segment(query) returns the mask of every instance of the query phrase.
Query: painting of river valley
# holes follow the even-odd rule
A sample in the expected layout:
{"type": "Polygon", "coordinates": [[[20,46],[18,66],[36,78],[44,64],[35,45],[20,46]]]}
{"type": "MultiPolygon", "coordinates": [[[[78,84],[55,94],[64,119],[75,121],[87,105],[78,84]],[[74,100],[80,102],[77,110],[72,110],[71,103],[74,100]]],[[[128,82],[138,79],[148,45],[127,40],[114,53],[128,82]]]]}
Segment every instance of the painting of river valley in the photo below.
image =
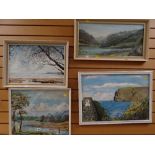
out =
{"type": "Polygon", "coordinates": [[[64,43],[53,43],[40,42],[38,43],[37,41],[33,42],[17,41],[16,42],[12,41],[6,41],[7,52],[6,57],[8,57],[8,64],[6,64],[6,85],[10,85],[15,87],[19,86],[25,86],[25,85],[33,87],[38,86],[60,87],[64,87],[68,84],[66,83],[67,77],[67,53],[66,55],[67,50],[66,49],[67,45],[64,43]]]}
{"type": "Polygon", "coordinates": [[[145,45],[146,47],[145,39],[146,35],[145,34],[145,25],[144,23],[140,23],[112,22],[106,22],[80,21],[76,23],[78,23],[77,30],[77,47],[76,56],[77,58],[88,59],[88,58],[93,60],[104,59],[141,59],[145,57],[145,45]]]}
{"type": "Polygon", "coordinates": [[[130,72],[123,73],[125,72],[113,73],[79,73],[79,78],[80,87],[79,92],[80,100],[79,98],[80,123],[81,125],[102,124],[111,124],[134,123],[151,123],[151,85],[151,79],[152,77],[151,72],[132,72],[134,71],[130,72]]]}
{"type": "Polygon", "coordinates": [[[40,89],[18,88],[13,88],[15,89],[10,89],[10,134],[17,135],[66,135],[70,134],[70,89],[40,89]]]}

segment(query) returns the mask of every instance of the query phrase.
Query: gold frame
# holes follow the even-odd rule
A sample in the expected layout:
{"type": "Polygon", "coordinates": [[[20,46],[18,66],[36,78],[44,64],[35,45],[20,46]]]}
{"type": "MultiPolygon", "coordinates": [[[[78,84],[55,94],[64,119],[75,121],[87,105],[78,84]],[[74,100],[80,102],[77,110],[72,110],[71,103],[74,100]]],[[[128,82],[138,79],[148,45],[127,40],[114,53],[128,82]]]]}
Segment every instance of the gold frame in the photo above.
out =
{"type": "Polygon", "coordinates": [[[104,20],[100,19],[96,20],[92,19],[87,20],[85,19],[76,19],[78,20],[74,20],[74,59],[77,60],[97,60],[114,61],[147,61],[148,59],[148,48],[149,30],[149,20],[142,19],[138,20],[134,19],[136,20],[129,19],[129,20],[122,19],[121,21],[120,19],[116,20],[104,20]],[[79,24],[81,23],[85,23],[92,24],[90,23],[99,24],[105,24],[103,23],[110,24],[143,24],[144,26],[144,31],[143,48],[143,56],[139,56],[139,59],[138,56],[130,56],[110,57],[106,56],[100,57],[89,57],[89,55],[87,56],[80,56],[78,55],[79,47],[79,24]]]}
{"type": "Polygon", "coordinates": [[[68,53],[69,47],[69,42],[67,41],[59,41],[53,40],[49,41],[41,40],[42,41],[36,40],[29,40],[31,41],[25,40],[4,40],[3,57],[4,55],[3,62],[3,86],[6,87],[42,87],[59,88],[67,88],[68,86],[68,57],[69,51],[68,53]],[[19,45],[48,45],[52,44],[57,45],[64,45],[64,52],[65,58],[64,56],[65,65],[64,82],[62,86],[56,86],[58,85],[52,86],[48,84],[18,84],[14,83],[14,84],[9,83],[9,79],[8,74],[9,68],[8,64],[9,60],[9,46],[10,44],[19,45]]]}

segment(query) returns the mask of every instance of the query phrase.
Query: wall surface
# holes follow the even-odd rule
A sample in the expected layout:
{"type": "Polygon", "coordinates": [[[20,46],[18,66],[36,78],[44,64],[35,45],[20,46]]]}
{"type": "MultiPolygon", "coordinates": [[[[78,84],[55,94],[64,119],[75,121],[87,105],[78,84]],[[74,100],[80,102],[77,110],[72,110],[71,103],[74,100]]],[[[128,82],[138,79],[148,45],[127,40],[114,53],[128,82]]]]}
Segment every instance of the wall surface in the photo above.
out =
{"type": "Polygon", "coordinates": [[[8,120],[8,90],[2,87],[2,78],[3,80],[2,73],[3,67],[2,63],[3,55],[3,40],[9,39],[26,40],[67,40],[70,42],[69,53],[69,87],[72,88],[72,134],[155,134],[155,20],[150,20],[149,50],[149,61],[145,62],[125,62],[117,61],[113,62],[103,61],[77,61],[73,60],[74,44],[74,20],[0,20],[0,101],[1,99],[0,106],[0,134],[8,134],[9,121],[8,120]],[[119,71],[126,70],[124,71],[133,70],[153,70],[153,116],[153,124],[143,124],[109,125],[87,126],[78,126],[78,86],[77,75],[78,71],[114,71],[112,70],[119,71]]]}

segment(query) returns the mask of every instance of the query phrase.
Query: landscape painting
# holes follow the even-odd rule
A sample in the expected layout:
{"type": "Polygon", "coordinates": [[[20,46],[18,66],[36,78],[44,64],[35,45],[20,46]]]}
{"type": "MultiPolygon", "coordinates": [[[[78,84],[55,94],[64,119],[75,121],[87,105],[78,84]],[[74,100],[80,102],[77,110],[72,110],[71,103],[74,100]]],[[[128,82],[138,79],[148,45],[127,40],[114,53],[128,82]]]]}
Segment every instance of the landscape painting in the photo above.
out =
{"type": "Polygon", "coordinates": [[[103,22],[87,21],[89,22],[84,21],[80,21],[78,22],[77,23],[77,29],[76,33],[77,36],[76,41],[77,39],[76,45],[77,43],[75,58],[83,59],[96,60],[108,59],[113,60],[117,59],[119,60],[123,59],[127,60],[138,59],[145,59],[146,41],[146,32],[145,34],[146,28],[145,23],[140,23],[116,22],[103,22]]]}
{"type": "Polygon", "coordinates": [[[70,89],[37,89],[19,88],[20,89],[16,88],[10,90],[10,134],[17,135],[69,135],[70,133],[70,89]]]}
{"type": "Polygon", "coordinates": [[[79,112],[80,110],[79,116],[81,125],[102,124],[111,124],[134,123],[151,123],[151,85],[152,73],[149,71],[136,72],[132,72],[106,73],[79,73],[79,112]]]}
{"type": "Polygon", "coordinates": [[[47,43],[41,42],[37,44],[37,42],[31,42],[31,44],[27,42],[21,42],[13,43],[13,41],[11,42],[6,42],[8,48],[7,49],[8,54],[6,56],[8,55],[8,64],[6,64],[6,72],[7,76],[6,85],[17,86],[37,86],[62,87],[66,87],[67,85],[67,58],[67,44],[61,43],[47,43]]]}

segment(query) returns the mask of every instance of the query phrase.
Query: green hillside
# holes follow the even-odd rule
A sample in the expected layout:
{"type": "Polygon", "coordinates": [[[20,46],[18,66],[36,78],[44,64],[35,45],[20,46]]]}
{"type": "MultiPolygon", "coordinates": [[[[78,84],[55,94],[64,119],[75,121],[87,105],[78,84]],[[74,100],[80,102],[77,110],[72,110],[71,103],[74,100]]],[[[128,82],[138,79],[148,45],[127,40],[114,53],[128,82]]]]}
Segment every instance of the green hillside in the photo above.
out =
{"type": "Polygon", "coordinates": [[[122,88],[118,89],[115,93],[114,100],[117,101],[131,101],[132,103],[130,107],[129,107],[127,111],[125,111],[121,119],[124,120],[144,120],[149,118],[149,91],[148,87],[130,87],[126,88],[122,88]]]}

